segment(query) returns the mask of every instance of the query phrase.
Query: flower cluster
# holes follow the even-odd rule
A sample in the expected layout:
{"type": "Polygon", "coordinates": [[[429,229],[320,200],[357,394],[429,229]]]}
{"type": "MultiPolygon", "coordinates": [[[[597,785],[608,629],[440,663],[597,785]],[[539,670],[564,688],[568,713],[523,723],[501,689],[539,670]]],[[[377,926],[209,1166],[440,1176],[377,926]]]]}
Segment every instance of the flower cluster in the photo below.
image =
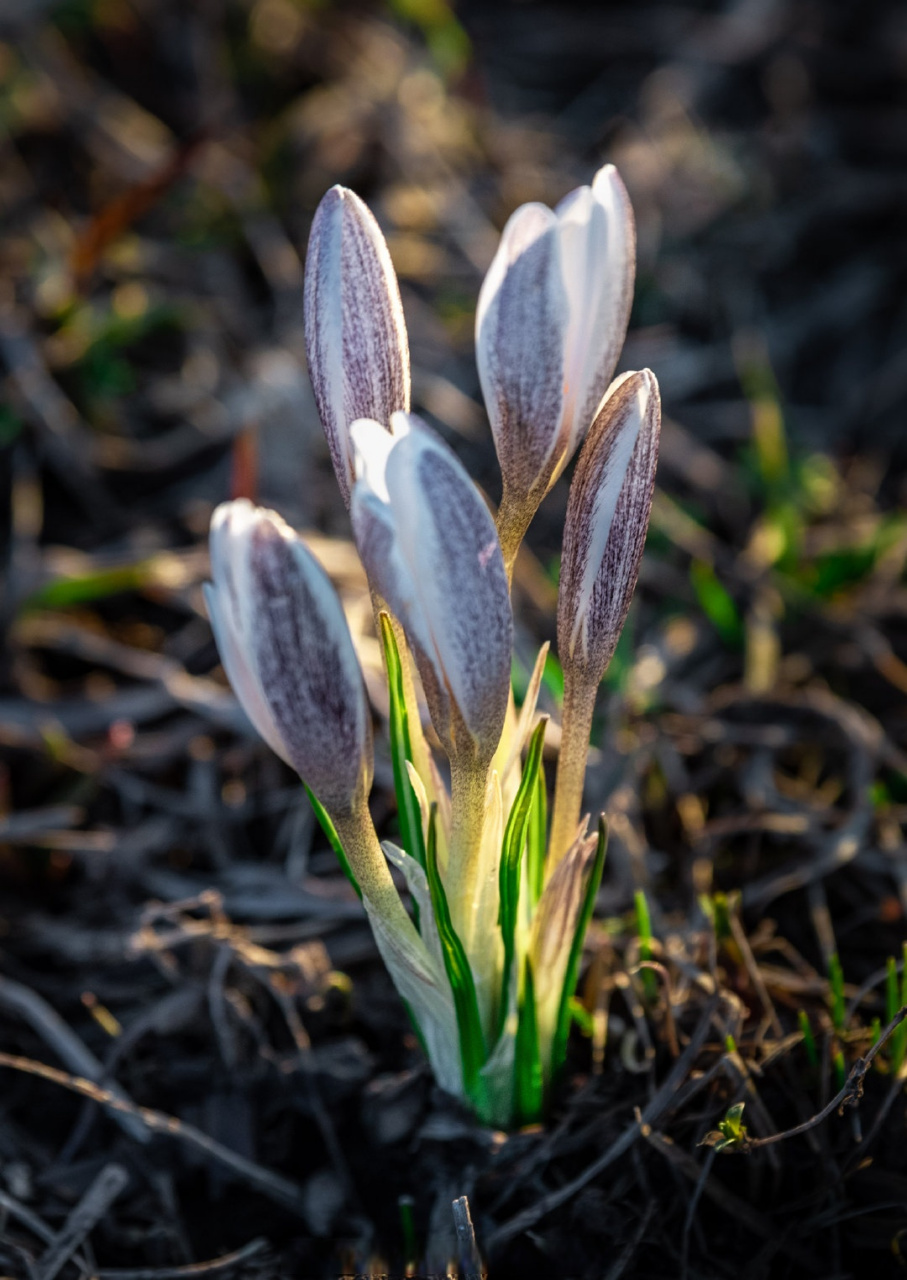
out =
{"type": "Polygon", "coordinates": [[[370,919],[379,950],[405,1003],[440,1085],[466,1102],[486,1122],[504,1126],[540,1119],[566,1052],[570,1000],[605,855],[605,823],[590,834],[580,808],[595,694],[623,627],[637,578],[651,505],[660,421],[658,386],[649,370],[612,379],[628,322],[636,262],[632,209],[616,170],[607,166],[553,210],[531,203],[513,213],[479,296],[476,329],[478,367],[504,483],[496,520],[455,455],[410,409],[410,360],[402,304],[386,245],[371,211],[351,192],[336,186],[324,198],[313,222],[305,279],[306,343],[312,386],[370,587],[391,692],[389,732],[400,818],[401,846],[379,842],[367,805],[372,776],[371,718],[362,677],[341,606],[324,572],[302,541],[276,514],[239,500],[219,507],[212,521],[208,607],[225,670],[249,718],[265,740],[301,776],[320,820],[370,919]],[[568,499],[556,631],[565,680],[562,731],[551,821],[542,757],[545,722],[535,709],[547,648],[542,650],[519,713],[510,688],[513,622],[509,587],[517,552],[538,505],[581,445],[568,499]],[[432,758],[420,713],[419,687],[448,766],[432,758]],[[408,911],[388,864],[399,871],[410,901],[408,911]]]}

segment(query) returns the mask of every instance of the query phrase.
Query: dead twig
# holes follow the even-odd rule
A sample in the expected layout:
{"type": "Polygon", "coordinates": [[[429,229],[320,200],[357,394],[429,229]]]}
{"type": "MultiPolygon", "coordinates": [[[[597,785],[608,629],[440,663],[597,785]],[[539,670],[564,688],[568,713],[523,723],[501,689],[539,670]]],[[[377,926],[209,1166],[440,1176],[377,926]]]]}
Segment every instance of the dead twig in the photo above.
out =
{"type": "MultiPolygon", "coordinates": [[[[490,1252],[534,1225],[540,1219],[570,1199],[629,1149],[640,1135],[640,1123],[634,1120],[615,1142],[575,1178],[545,1196],[506,1222],[493,1233],[488,1242],[490,1252]]],[[[668,1106],[674,1094],[690,1071],[707,1036],[712,1020],[720,1001],[720,996],[716,994],[709,1001],[682,1055],[677,1060],[663,1083],[641,1114],[642,1125],[650,1125],[657,1120],[668,1106]]]]}
{"type": "MultiPolygon", "coordinates": [[[[103,1065],[64,1021],[38,993],[7,978],[0,977],[0,1008],[21,1017],[58,1056],[70,1071],[96,1086],[101,1085],[107,1074],[103,1065]]],[[[116,1112],[114,1118],[127,1135],[142,1143],[150,1141],[148,1130],[134,1114],[136,1109],[123,1090],[115,1083],[106,1084],[106,1091],[110,1097],[125,1104],[126,1109],[116,1112]]]]}
{"type": "Polygon", "coordinates": [[[63,1226],[40,1259],[37,1268],[37,1280],[53,1280],[67,1263],[84,1239],[112,1205],[129,1181],[129,1174],[120,1164],[110,1163],[104,1167],[67,1218],[63,1226]]]}
{"type": "Polygon", "coordinates": [[[464,1195],[453,1201],[452,1208],[457,1238],[460,1266],[465,1280],[481,1280],[484,1274],[469,1207],[468,1197],[464,1195]]]}
{"type": "Polygon", "coordinates": [[[268,1241],[258,1237],[239,1249],[210,1260],[193,1264],[161,1268],[117,1269],[105,1269],[97,1271],[97,1280],[189,1280],[193,1277],[211,1275],[230,1270],[246,1263],[266,1252],[269,1247],[268,1241]]]}
{"type": "Polygon", "coordinates": [[[77,1077],[37,1061],[0,1051],[0,1066],[37,1076],[99,1103],[113,1112],[132,1117],[146,1126],[148,1131],[176,1138],[201,1151],[275,1202],[305,1218],[301,1188],[291,1181],[268,1170],[224,1146],[193,1126],[173,1116],[148,1108],[141,1107],[98,1086],[89,1080],[77,1077]]]}
{"type": "Polygon", "coordinates": [[[792,1137],[806,1133],[820,1124],[834,1112],[848,1106],[857,1106],[862,1096],[864,1079],[874,1058],[894,1031],[907,1017],[907,1006],[903,1006],[891,1021],[865,1056],[855,1062],[843,1087],[822,1110],[808,1120],[787,1130],[760,1138],[748,1139],[738,1145],[726,1148],[727,1150],[748,1153],[758,1148],[774,1144],[792,1137]]]}

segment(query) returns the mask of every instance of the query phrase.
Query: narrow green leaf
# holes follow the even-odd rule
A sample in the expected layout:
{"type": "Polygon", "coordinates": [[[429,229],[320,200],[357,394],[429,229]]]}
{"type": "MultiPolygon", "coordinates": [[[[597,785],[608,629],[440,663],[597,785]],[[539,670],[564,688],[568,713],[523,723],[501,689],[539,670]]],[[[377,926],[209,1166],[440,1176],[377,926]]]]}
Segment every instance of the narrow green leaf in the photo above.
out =
{"type": "MultiPolygon", "coordinates": [[[[639,957],[642,962],[650,962],[653,958],[651,920],[647,900],[643,890],[637,890],[634,895],[635,909],[639,942],[639,957]]],[[[642,969],[641,976],[644,994],[647,1002],[653,1004],[657,996],[657,980],[651,969],[642,969]]]]}
{"type": "MultiPolygon", "coordinates": [[[[907,943],[904,943],[900,988],[897,979],[897,965],[893,957],[889,959],[888,978],[887,1021],[892,1021],[903,1005],[907,1003],[907,943]]],[[[890,1044],[891,1073],[896,1076],[902,1068],[907,1054],[907,1022],[903,1022],[892,1033],[890,1044]]]]}
{"type": "Polygon", "coordinates": [[[832,1055],[836,1084],[838,1090],[843,1089],[846,1083],[847,1077],[847,1070],[843,1051],[840,1047],[836,1047],[832,1055]]]}
{"type": "Polygon", "coordinates": [[[804,1047],[809,1065],[814,1068],[818,1067],[819,1057],[815,1039],[808,1016],[804,1009],[799,1009],[798,1014],[798,1023],[803,1036],[804,1047]]]}
{"type": "Polygon", "coordinates": [[[889,956],[886,965],[886,1022],[891,1022],[899,1010],[899,993],[898,970],[897,962],[894,956],[889,956]]]}
{"type": "Polygon", "coordinates": [[[694,560],[690,567],[690,581],[700,607],[726,644],[737,647],[742,643],[744,629],[738,608],[733,598],[720,581],[711,565],[704,561],[694,560]]]}
{"type": "Polygon", "coordinates": [[[390,741],[395,788],[403,847],[424,869],[426,865],[425,847],[423,838],[421,809],[406,768],[406,761],[413,762],[413,757],[407,710],[405,705],[401,659],[389,615],[383,611],[379,614],[390,696],[390,741]]]}
{"type": "Polygon", "coordinates": [[[305,790],[317,819],[335,854],[344,872],[361,901],[362,892],[344,851],[338,835],[329,815],[307,784],[303,783],[305,790]]]}
{"type": "Polygon", "coordinates": [[[831,1009],[832,1023],[835,1030],[839,1032],[844,1031],[846,1016],[846,1005],[843,972],[838,955],[835,951],[830,957],[828,963],[829,978],[831,991],[831,1009]]]}
{"type": "Polygon", "coordinates": [[[569,1012],[570,1018],[584,1037],[591,1038],[594,1032],[595,1026],[593,1017],[588,1011],[580,999],[574,995],[569,998],[569,1012]]]}
{"type": "Polygon", "coordinates": [[[398,1200],[398,1208],[400,1219],[403,1248],[403,1256],[406,1273],[414,1275],[418,1256],[417,1250],[415,1225],[413,1209],[415,1200],[409,1195],[399,1195],[398,1200]]]}
{"type": "Polygon", "coordinates": [[[140,591],[155,583],[154,561],[143,561],[137,563],[103,568],[74,576],[55,579],[29,596],[21,606],[21,613],[50,609],[64,608],[105,598],[115,594],[140,591]]]}
{"type": "Polygon", "coordinates": [[[474,981],[467,956],[452,923],[445,892],[437,866],[436,845],[437,806],[433,803],[431,807],[426,854],[426,872],[434,917],[441,945],[445,968],[452,992],[457,1019],[464,1084],[467,1093],[481,1118],[485,1118],[488,1108],[487,1086],[481,1072],[487,1056],[481,1024],[474,981]]]}
{"type": "MultiPolygon", "coordinates": [[[[899,1055],[899,1070],[907,1054],[907,1022],[903,1022],[895,1031],[895,1043],[896,1051],[899,1055]]],[[[903,942],[902,950],[900,1006],[907,1006],[907,942],[903,942]]]]}
{"type": "Polygon", "coordinates": [[[544,1104],[544,1092],[534,985],[531,964],[528,957],[525,964],[523,988],[520,999],[518,1024],[515,1043],[514,1072],[514,1092],[516,1119],[519,1124],[529,1124],[537,1122],[542,1116],[544,1104]]]}
{"type": "Polygon", "coordinates": [[[536,796],[546,722],[544,717],[532,734],[520,784],[510,812],[504,834],[499,875],[500,900],[499,920],[504,948],[504,962],[498,1020],[498,1035],[502,1029],[507,1016],[512,969],[515,951],[515,938],[518,910],[522,856],[526,844],[532,806],[536,796]]]}
{"type": "Polygon", "coordinates": [[[544,864],[547,840],[547,791],[544,767],[540,764],[530,812],[527,845],[527,880],[530,906],[533,911],[541,896],[544,885],[544,864]]]}
{"type": "Polygon", "coordinates": [[[564,983],[561,994],[551,1056],[551,1078],[553,1079],[565,1062],[568,1036],[571,1017],[570,1001],[577,982],[584,938],[590,921],[601,881],[608,841],[608,827],[606,817],[602,814],[599,819],[598,838],[595,854],[566,969],[564,983]]]}

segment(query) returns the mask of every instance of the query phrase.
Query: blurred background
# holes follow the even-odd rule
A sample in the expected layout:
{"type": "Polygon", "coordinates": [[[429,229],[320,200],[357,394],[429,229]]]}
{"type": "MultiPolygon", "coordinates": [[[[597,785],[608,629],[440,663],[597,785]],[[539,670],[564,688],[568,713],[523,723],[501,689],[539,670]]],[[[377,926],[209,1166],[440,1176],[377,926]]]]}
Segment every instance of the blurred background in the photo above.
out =
{"type": "MultiPolygon", "coordinates": [[[[221,673],[201,597],[209,514],[227,496],[250,495],[302,528],[342,592],[379,712],[384,702],[367,595],[304,368],[302,266],[313,212],[331,183],[352,186],[375,210],[400,279],[413,356],[414,406],[444,435],[493,502],[500,484],[474,363],[476,295],[508,215],[525,200],[555,203],[607,161],[617,164],[637,212],[639,259],[635,304],[621,369],[652,367],[661,384],[665,418],[658,488],[637,605],[605,685],[587,796],[611,814],[613,836],[598,943],[613,947],[636,887],[651,891],[656,934],[688,938],[702,893],[740,891],[747,930],[787,958],[781,1005],[826,1018],[826,975],[837,954],[854,989],[900,951],[907,891],[903,828],[907,813],[907,7],[898,0],[735,0],[613,3],[510,0],[0,0],[0,887],[0,1024],[7,1049],[91,1075],[48,1030],[49,1007],[138,1100],[172,1113],[302,1186],[305,1245],[270,1201],[264,1218],[240,1185],[190,1159],[139,1168],[99,1247],[109,1265],[184,1265],[268,1231],[300,1265],[336,1267],[338,1235],[356,1260],[393,1255],[398,1197],[417,1188],[406,1162],[429,1160],[418,1230],[443,1242],[445,1203],[472,1188],[493,1226],[519,1203],[518,1162],[486,1175],[494,1151],[448,1115],[424,1122],[428,1083],[362,921],[289,774],[246,731],[221,673]],[[347,1104],[338,1135],[322,1118],[347,1104]]],[[[55,1227],[102,1166],[116,1129],[88,1104],[25,1076],[15,1079],[0,1130],[7,1194],[55,1227]]],[[[545,502],[517,571],[517,688],[553,626],[567,476],[545,502]]],[[[605,1196],[576,1221],[553,1218],[548,1250],[584,1276],[597,1265],[596,1239],[632,1240],[639,1223],[605,1196]]],[[[840,1274],[869,1248],[882,1276],[902,1217],[882,1209],[815,1250],[816,1274],[840,1274]]],[[[643,1276],[675,1247],[688,1208],[673,1200],[637,1240],[643,1276]]],[[[808,1176],[795,1168],[766,1196],[761,1231],[786,1230],[785,1195],[808,1176]]],[[[379,749],[374,807],[381,832],[394,830],[390,765],[379,749]]],[[[701,1255],[740,1256],[721,1218],[701,1255]]],[[[560,669],[550,660],[544,697],[556,715],[560,669]]],[[[498,1274],[540,1263],[527,1244],[498,1274]]],[[[881,1166],[904,1178],[894,1146],[881,1166]]],[[[892,1200],[873,1183],[863,1204],[892,1200]]],[[[8,1274],[27,1274],[11,1247],[8,1274]]]]}

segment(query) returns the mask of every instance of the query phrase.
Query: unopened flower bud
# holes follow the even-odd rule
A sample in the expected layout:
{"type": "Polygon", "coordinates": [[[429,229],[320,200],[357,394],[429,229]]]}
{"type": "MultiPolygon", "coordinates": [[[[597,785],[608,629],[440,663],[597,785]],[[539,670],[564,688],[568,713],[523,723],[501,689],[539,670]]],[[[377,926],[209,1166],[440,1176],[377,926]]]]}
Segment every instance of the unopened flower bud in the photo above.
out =
{"type": "Polygon", "coordinates": [[[500,742],[508,700],[512,643],[512,615],[500,544],[488,509],[456,456],[415,416],[399,413],[392,418],[390,435],[375,421],[354,422],[351,432],[356,452],[357,477],[351,509],[354,535],[371,583],[400,620],[415,657],[436,731],[450,756],[489,761],[500,742]]]}
{"type": "Polygon", "coordinates": [[[625,622],[638,576],[651,508],[660,429],[660,401],[657,381],[650,370],[625,374],[613,383],[595,418],[579,458],[570,490],[564,535],[558,605],[558,644],[561,663],[581,673],[585,684],[597,685],[612,657],[625,622]]]}
{"type": "Polygon", "coordinates": [[[220,505],[213,515],[210,538],[212,583],[205,586],[205,598],[222,662],[239,701],[257,730],[279,756],[294,768],[329,813],[347,813],[368,794],[372,772],[371,725],[363,679],[341,604],[325,572],[299,538],[277,514],[240,500],[220,505]]]}
{"type": "Polygon", "coordinates": [[[504,506],[525,514],[525,525],[582,440],[612,376],[625,336],[631,307],[635,269],[635,227],[628,195],[613,165],[600,168],[591,186],[582,186],[563,199],[554,211],[537,202],[522,206],[510,217],[480,293],[476,321],[477,364],[504,480],[504,506]]]}
{"type": "Polygon", "coordinates": [[[359,197],[347,189],[336,185],[324,195],[313,220],[306,262],[304,303],[306,347],[311,382],[344,501],[348,507],[354,477],[348,427],[356,418],[374,418],[386,428],[394,411],[410,409],[410,363],[407,334],[398,284],[385,241],[373,214],[359,197]]]}

